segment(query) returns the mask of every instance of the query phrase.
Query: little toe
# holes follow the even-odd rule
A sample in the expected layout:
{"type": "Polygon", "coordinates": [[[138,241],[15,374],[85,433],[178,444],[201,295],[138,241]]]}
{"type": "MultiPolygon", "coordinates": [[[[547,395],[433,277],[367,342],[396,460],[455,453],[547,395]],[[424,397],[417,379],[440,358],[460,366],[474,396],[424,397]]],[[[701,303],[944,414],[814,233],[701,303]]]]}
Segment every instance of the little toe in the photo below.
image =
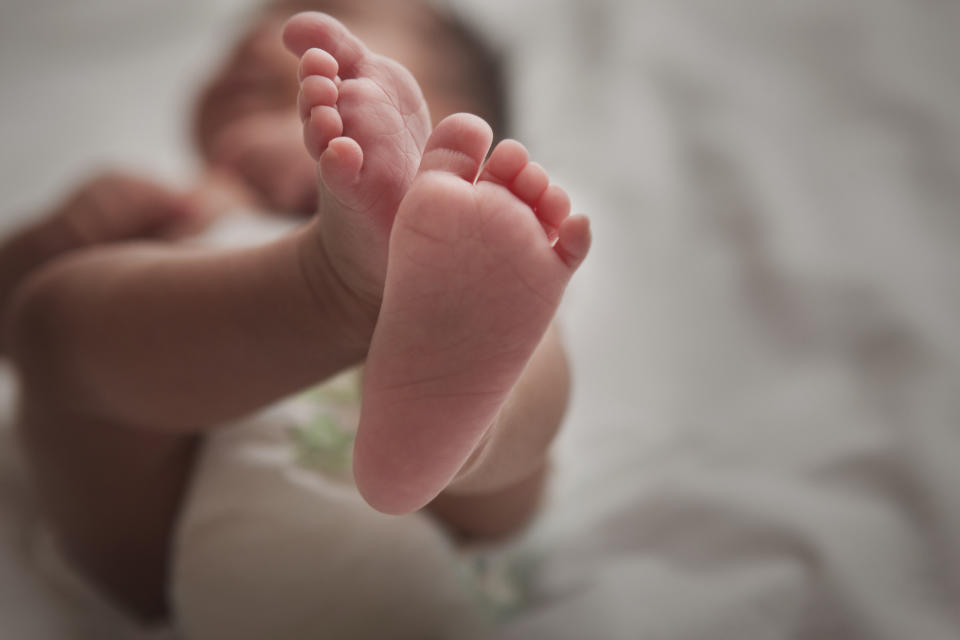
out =
{"type": "Polygon", "coordinates": [[[318,48],[309,48],[302,56],[300,60],[298,72],[298,78],[302,81],[308,77],[313,76],[321,76],[331,78],[336,77],[339,71],[339,66],[336,59],[328,52],[318,48]]]}
{"type": "Polygon", "coordinates": [[[491,145],[493,134],[491,128],[482,118],[469,114],[462,113],[449,116],[439,123],[427,140],[421,161],[419,172],[438,171],[452,173],[467,181],[472,183],[476,178],[484,158],[491,145]]]}
{"type": "Polygon", "coordinates": [[[591,237],[589,220],[586,216],[578,214],[566,218],[558,228],[558,238],[554,249],[563,262],[571,269],[576,269],[584,260],[589,250],[591,243],[591,237]]]}
{"type": "Polygon", "coordinates": [[[335,107],[322,105],[311,108],[308,118],[304,124],[304,140],[307,150],[315,160],[319,160],[330,141],[343,133],[343,123],[339,113],[335,107]]]}
{"type": "Polygon", "coordinates": [[[345,78],[353,77],[368,52],[364,44],[340,22],[331,16],[316,12],[303,12],[290,18],[284,28],[283,35],[284,45],[297,56],[303,56],[306,51],[313,48],[318,48],[330,53],[338,61],[340,75],[345,78]]]}
{"type": "Polygon", "coordinates": [[[536,212],[542,223],[549,229],[555,230],[559,228],[561,224],[569,215],[571,207],[570,199],[566,192],[562,188],[554,184],[550,184],[541,196],[536,206],[536,212]]]}
{"type": "Polygon", "coordinates": [[[324,76],[315,75],[307,77],[302,81],[298,98],[298,105],[301,121],[305,121],[314,107],[319,106],[332,106],[336,103],[339,92],[335,83],[332,79],[324,76]]]}
{"type": "Polygon", "coordinates": [[[320,174],[327,186],[335,193],[338,189],[352,185],[359,175],[363,164],[363,152],[359,144],[350,137],[339,137],[330,141],[325,151],[319,159],[320,174]]]}
{"type": "Polygon", "coordinates": [[[508,139],[501,142],[495,147],[488,160],[481,175],[480,180],[497,183],[505,186],[511,184],[516,177],[529,161],[529,156],[525,147],[520,143],[512,139],[508,139]]]}
{"type": "Polygon", "coordinates": [[[519,172],[510,185],[510,189],[516,196],[522,200],[532,208],[536,205],[549,186],[549,178],[545,170],[538,164],[534,162],[530,162],[519,172]]]}

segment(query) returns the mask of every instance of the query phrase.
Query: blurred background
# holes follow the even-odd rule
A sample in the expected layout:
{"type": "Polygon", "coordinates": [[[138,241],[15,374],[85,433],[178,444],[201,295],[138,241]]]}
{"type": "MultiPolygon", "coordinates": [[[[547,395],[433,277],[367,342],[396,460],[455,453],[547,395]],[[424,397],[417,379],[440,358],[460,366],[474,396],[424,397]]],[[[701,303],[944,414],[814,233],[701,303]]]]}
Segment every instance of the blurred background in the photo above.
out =
{"type": "MultiPolygon", "coordinates": [[[[573,196],[575,209],[591,214],[595,235],[594,252],[570,287],[563,314],[577,386],[559,452],[555,487],[540,522],[518,544],[543,557],[535,605],[505,627],[504,638],[960,638],[960,229],[960,5],[932,0],[767,1],[645,0],[548,1],[458,0],[450,3],[508,58],[513,133],[573,196]]],[[[187,120],[197,90],[243,28],[253,0],[5,0],[0,9],[0,232],[31,218],[99,168],[126,167],[186,185],[199,168],[187,120]]],[[[37,514],[8,431],[13,383],[4,371],[0,480],[0,638],[73,638],[77,623],[32,568],[27,547],[37,514]]]]}

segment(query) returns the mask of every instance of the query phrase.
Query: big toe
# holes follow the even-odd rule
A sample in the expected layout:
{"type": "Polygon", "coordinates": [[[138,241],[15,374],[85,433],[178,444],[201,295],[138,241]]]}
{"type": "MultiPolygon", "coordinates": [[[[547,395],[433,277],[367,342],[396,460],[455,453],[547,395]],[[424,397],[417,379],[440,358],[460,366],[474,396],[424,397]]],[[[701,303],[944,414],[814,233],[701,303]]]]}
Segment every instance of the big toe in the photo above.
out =
{"type": "Polygon", "coordinates": [[[321,49],[331,54],[338,62],[340,77],[347,78],[356,75],[357,67],[361,64],[368,52],[362,41],[355,36],[340,22],[331,16],[317,12],[304,12],[295,15],[289,19],[284,28],[283,35],[284,44],[294,55],[301,57],[311,48],[321,49]]]}
{"type": "Polygon", "coordinates": [[[493,134],[491,127],[482,119],[471,114],[462,113],[449,116],[439,123],[428,139],[422,157],[419,172],[438,171],[454,174],[471,183],[475,181],[492,142],[493,134]]]}

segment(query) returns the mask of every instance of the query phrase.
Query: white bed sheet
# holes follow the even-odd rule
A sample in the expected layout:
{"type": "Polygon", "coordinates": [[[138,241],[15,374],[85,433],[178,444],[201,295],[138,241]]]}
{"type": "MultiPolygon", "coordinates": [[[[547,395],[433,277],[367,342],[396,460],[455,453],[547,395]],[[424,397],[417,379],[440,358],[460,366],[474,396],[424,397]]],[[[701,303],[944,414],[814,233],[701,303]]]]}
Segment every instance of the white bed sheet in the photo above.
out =
{"type": "Polygon", "coordinates": [[[575,464],[536,542],[550,547],[541,583],[543,605],[517,620],[503,638],[960,638],[960,402],[960,216],[960,110],[960,49],[951,34],[960,22],[957,6],[927,2],[772,3],[667,1],[585,3],[537,35],[546,41],[523,56],[530,80],[523,104],[530,137],[587,183],[596,200],[597,250],[571,297],[568,317],[580,392],[563,449],[575,464]],[[562,105],[564,124],[545,117],[552,105],[562,105]]]}
{"type": "MultiPolygon", "coordinates": [[[[959,10],[949,2],[860,0],[845,3],[675,0],[568,2],[458,1],[513,54],[517,132],[547,168],[574,185],[577,207],[594,215],[595,249],[567,296],[565,318],[577,382],[551,502],[539,524],[519,546],[543,558],[535,606],[504,628],[504,638],[960,638],[960,464],[960,144],[959,10]]],[[[83,3],[11,0],[0,8],[2,224],[12,223],[97,164],[122,162],[178,180],[191,170],[182,117],[191,93],[183,80],[209,65],[232,33],[243,3],[216,1],[91,0],[83,3]]],[[[86,634],[83,618],[31,571],[26,546],[36,513],[6,430],[0,435],[0,637],[59,639],[86,634]]]]}

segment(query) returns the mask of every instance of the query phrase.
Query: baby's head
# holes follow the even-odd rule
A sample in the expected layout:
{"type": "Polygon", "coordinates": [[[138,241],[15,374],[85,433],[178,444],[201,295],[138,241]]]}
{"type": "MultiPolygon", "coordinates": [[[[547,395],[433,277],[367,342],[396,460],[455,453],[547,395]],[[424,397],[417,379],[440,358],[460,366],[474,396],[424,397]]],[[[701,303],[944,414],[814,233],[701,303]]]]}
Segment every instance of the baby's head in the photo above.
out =
{"type": "Polygon", "coordinates": [[[264,8],[228,57],[222,69],[203,92],[197,113],[195,133],[204,158],[213,166],[230,170],[241,176],[268,207],[304,214],[314,213],[316,202],[316,167],[304,150],[296,108],[297,84],[297,60],[282,47],[281,34],[285,20],[298,11],[314,10],[326,12],[342,21],[375,52],[391,57],[407,67],[419,82],[435,123],[450,114],[462,111],[478,114],[490,123],[497,137],[505,137],[507,126],[505,84],[500,61],[493,51],[457,18],[421,0],[276,0],[264,8]]]}

